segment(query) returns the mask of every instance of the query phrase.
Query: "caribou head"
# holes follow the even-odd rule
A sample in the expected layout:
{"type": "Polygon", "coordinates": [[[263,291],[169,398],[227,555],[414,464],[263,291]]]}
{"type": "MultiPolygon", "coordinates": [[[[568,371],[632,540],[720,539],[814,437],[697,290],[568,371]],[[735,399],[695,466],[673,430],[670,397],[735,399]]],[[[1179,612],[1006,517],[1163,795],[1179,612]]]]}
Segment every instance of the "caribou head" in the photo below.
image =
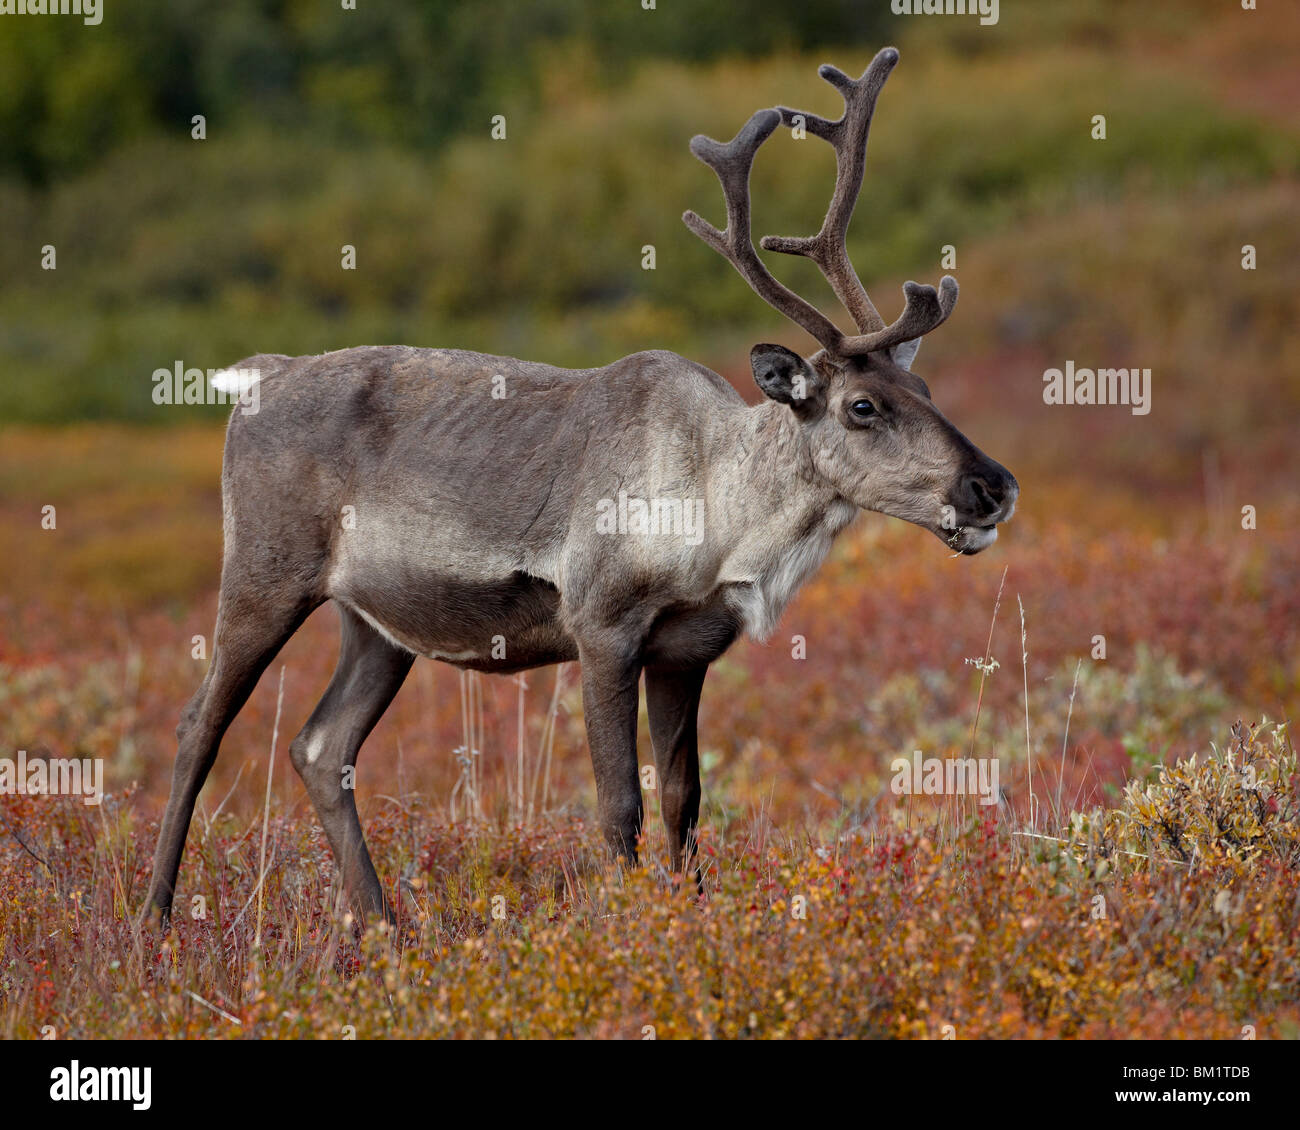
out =
{"type": "Polygon", "coordinates": [[[818,73],[844,96],[845,112],[835,121],[785,107],[757,111],[730,142],[723,144],[699,134],[691,141],[691,152],[717,174],[726,200],[727,227],[720,231],[691,210],[682,216],[690,230],[725,257],[763,299],[809,333],[822,347],[807,359],[779,345],[759,344],[750,352],[755,381],[768,398],[790,406],[806,446],[807,462],[839,496],[861,508],[899,517],[932,531],[960,554],[975,554],[996,541],[998,524],[1011,517],[1020,488],[1010,472],[976,448],[933,404],[927,384],[910,371],[923,335],[946,321],[959,296],[956,279],[945,275],[938,288],[909,281],[904,285],[905,309],[893,323],[885,325],[847,255],[846,233],[862,183],[867,140],[876,100],[899,55],[895,48],[880,50],[857,81],[827,64],[818,73]],[[750,231],[749,175],[757,150],[781,123],[798,126],[833,145],[838,177],[822,228],[811,237],[762,237],[763,249],[808,257],[814,261],[858,326],[858,334],[845,335],[828,317],[776,279],[756,253],[750,231]]]}

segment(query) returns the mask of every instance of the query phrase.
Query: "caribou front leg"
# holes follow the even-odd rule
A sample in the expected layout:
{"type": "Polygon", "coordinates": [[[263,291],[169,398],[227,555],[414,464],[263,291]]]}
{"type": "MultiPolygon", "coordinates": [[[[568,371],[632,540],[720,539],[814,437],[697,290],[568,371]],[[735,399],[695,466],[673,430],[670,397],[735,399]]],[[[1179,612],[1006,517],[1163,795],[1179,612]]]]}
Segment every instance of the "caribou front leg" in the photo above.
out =
{"type": "Polygon", "coordinates": [[[596,782],[599,817],[606,841],[614,856],[634,865],[643,816],[636,743],[639,681],[641,670],[639,650],[621,639],[602,638],[585,643],[579,640],[579,657],[582,669],[583,711],[596,782]]]}
{"type": "MultiPolygon", "coordinates": [[[[668,837],[671,862],[674,871],[684,873],[694,862],[701,792],[697,734],[697,713],[707,666],[699,666],[682,670],[648,667],[646,674],[646,693],[649,725],[658,773],[658,783],[662,815],[668,837]]],[[[697,890],[702,891],[702,877],[697,866],[694,873],[697,890]]]]}

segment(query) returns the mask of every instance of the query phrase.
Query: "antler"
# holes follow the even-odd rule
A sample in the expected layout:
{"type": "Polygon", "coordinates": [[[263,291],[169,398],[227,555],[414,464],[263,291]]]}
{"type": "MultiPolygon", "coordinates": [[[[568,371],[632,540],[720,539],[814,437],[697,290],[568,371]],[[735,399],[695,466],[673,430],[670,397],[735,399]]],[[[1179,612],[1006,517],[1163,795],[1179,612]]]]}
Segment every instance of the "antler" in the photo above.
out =
{"type": "Polygon", "coordinates": [[[696,135],[690,142],[691,153],[715,171],[723,190],[726,204],[727,224],[725,231],[720,231],[690,209],[683,214],[683,220],[693,232],[727,259],[764,300],[806,330],[828,350],[835,351],[845,336],[828,318],[777,280],[764,265],[753,245],[750,224],[749,177],[755,153],[781,122],[781,115],[773,108],[756,112],[731,141],[723,144],[703,135],[696,135]]]}
{"type": "Polygon", "coordinates": [[[779,106],[783,123],[791,127],[801,118],[808,132],[830,143],[836,153],[837,173],[833,196],[820,231],[812,237],[764,237],[760,242],[764,249],[810,257],[821,270],[863,334],[886,328],[848,258],[845,238],[864,176],[865,154],[870,125],[878,95],[899,57],[896,48],[886,48],[876,55],[860,79],[855,81],[830,64],[819,67],[819,75],[841,92],[846,110],[839,120],[833,122],[819,116],[779,106]]]}
{"type": "Polygon", "coordinates": [[[728,229],[722,234],[690,211],[682,217],[693,231],[731,261],[762,297],[812,334],[829,352],[848,357],[885,349],[928,333],[946,320],[955,305],[959,289],[954,278],[944,275],[939,289],[909,281],[904,285],[905,309],[895,322],[886,326],[854,270],[847,253],[846,235],[863,179],[867,139],[877,97],[900,55],[894,47],[880,50],[857,81],[830,65],[819,67],[819,75],[841,92],[846,111],[837,122],[788,108],[759,111],[726,147],[701,136],[691,140],[692,152],[717,172],[727,200],[728,229]],[[774,129],[778,119],[792,126],[796,117],[802,117],[807,131],[829,142],[836,152],[837,178],[831,202],[819,233],[809,237],[763,237],[759,244],[765,249],[812,258],[857,324],[860,334],[846,337],[827,318],[775,280],[758,257],[749,238],[748,175],[756,150],[774,129]],[[743,228],[744,247],[738,241],[743,228]]]}

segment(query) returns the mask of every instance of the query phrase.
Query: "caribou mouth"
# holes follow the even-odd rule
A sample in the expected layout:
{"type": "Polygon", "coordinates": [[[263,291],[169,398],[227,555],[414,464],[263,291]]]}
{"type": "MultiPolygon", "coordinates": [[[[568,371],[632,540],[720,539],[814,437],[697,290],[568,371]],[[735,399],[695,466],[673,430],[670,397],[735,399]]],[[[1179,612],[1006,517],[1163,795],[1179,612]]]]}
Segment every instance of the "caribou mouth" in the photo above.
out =
{"type": "Polygon", "coordinates": [[[998,539],[996,525],[984,526],[959,526],[950,536],[945,538],[946,544],[960,555],[974,555],[989,547],[998,539]]]}

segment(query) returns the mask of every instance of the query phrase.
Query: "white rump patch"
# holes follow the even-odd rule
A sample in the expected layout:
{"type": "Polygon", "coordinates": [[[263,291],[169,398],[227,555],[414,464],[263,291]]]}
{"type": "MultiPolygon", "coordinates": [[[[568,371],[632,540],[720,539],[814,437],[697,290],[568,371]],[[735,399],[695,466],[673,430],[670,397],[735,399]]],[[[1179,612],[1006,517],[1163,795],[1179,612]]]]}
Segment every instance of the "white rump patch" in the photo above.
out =
{"type": "Polygon", "coordinates": [[[261,379],[261,369],[223,369],[211,374],[211,386],[218,390],[229,395],[238,395],[244,393],[261,379]]]}

